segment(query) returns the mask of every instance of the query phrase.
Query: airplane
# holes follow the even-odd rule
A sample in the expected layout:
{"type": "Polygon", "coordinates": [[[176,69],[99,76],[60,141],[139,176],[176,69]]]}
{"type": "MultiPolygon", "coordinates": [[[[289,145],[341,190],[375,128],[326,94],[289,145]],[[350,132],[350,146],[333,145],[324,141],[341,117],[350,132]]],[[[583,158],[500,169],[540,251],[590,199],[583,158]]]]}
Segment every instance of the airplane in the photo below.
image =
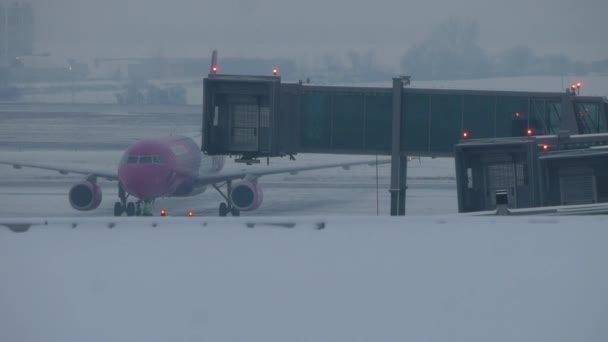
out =
{"type": "MultiPolygon", "coordinates": [[[[347,169],[356,165],[376,165],[376,160],[305,166],[273,168],[269,169],[221,173],[225,163],[225,156],[209,156],[202,154],[200,148],[192,138],[184,136],[172,136],[163,138],[138,141],[127,148],[123,154],[115,173],[101,172],[92,169],[66,168],[48,165],[0,160],[0,164],[11,165],[18,170],[25,167],[57,171],[62,174],[72,173],[86,175],[85,179],[71,187],[69,194],[69,201],[72,208],[81,211],[89,211],[98,208],[102,201],[102,192],[97,182],[98,178],[114,181],[118,181],[118,200],[114,205],[114,215],[141,216],[152,216],[152,203],[159,197],[185,197],[201,194],[210,186],[217,190],[226,201],[219,204],[219,216],[239,216],[241,211],[253,211],[260,207],[264,198],[258,179],[265,175],[284,173],[294,174],[303,171],[341,167],[347,169]],[[221,191],[222,183],[226,184],[226,191],[221,191]],[[128,201],[132,196],[134,201],[128,201]]],[[[377,164],[386,164],[391,160],[379,160],[377,164]]]]}

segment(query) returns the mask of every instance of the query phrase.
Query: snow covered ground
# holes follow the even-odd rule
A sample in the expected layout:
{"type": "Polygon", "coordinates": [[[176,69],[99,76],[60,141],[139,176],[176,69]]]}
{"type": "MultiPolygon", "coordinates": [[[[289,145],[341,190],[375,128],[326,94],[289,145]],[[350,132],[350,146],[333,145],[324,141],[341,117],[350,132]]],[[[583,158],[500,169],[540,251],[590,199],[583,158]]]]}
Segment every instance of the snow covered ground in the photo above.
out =
{"type": "Polygon", "coordinates": [[[606,267],[608,234],[606,217],[512,218],[475,218],[444,215],[440,216],[393,218],[347,217],[269,218],[181,218],[123,219],[105,218],[83,219],[75,229],[70,222],[77,219],[49,220],[49,225],[33,227],[23,234],[0,228],[0,341],[475,341],[605,341],[608,337],[608,271],[606,267]],[[108,229],[108,220],[117,224],[108,229]]]}

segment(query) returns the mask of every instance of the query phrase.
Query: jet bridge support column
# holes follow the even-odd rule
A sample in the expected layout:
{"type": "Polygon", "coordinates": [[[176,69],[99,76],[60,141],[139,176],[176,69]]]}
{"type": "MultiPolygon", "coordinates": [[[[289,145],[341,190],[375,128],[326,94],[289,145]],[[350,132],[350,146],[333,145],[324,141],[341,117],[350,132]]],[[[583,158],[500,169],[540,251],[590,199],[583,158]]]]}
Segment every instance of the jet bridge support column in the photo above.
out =
{"type": "Polygon", "coordinates": [[[392,137],[391,172],[391,184],[390,188],[391,198],[391,216],[405,216],[406,193],[407,185],[406,186],[407,172],[407,158],[401,151],[401,113],[403,93],[403,87],[404,83],[402,78],[393,78],[392,111],[392,137]]]}

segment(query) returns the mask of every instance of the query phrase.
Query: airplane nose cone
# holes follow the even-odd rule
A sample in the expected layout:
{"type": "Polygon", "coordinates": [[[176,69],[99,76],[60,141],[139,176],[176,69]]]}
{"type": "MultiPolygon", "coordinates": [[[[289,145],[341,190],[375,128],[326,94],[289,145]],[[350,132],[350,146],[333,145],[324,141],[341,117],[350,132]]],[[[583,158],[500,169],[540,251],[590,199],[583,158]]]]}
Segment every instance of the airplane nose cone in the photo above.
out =
{"type": "Polygon", "coordinates": [[[167,172],[163,167],[155,165],[126,165],[121,169],[120,180],[123,186],[127,192],[143,200],[151,200],[161,196],[167,191],[168,182],[167,172]]]}

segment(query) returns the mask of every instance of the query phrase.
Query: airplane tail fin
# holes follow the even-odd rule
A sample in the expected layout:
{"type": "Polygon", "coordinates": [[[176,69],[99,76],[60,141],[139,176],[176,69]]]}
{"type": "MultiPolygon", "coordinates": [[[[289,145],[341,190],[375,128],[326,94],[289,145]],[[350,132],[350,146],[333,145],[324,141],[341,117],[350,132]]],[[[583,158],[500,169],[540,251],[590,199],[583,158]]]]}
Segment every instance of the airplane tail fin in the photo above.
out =
{"type": "Polygon", "coordinates": [[[213,50],[212,55],[210,67],[209,74],[217,74],[218,69],[217,62],[217,57],[218,55],[217,50],[213,50]]]}

